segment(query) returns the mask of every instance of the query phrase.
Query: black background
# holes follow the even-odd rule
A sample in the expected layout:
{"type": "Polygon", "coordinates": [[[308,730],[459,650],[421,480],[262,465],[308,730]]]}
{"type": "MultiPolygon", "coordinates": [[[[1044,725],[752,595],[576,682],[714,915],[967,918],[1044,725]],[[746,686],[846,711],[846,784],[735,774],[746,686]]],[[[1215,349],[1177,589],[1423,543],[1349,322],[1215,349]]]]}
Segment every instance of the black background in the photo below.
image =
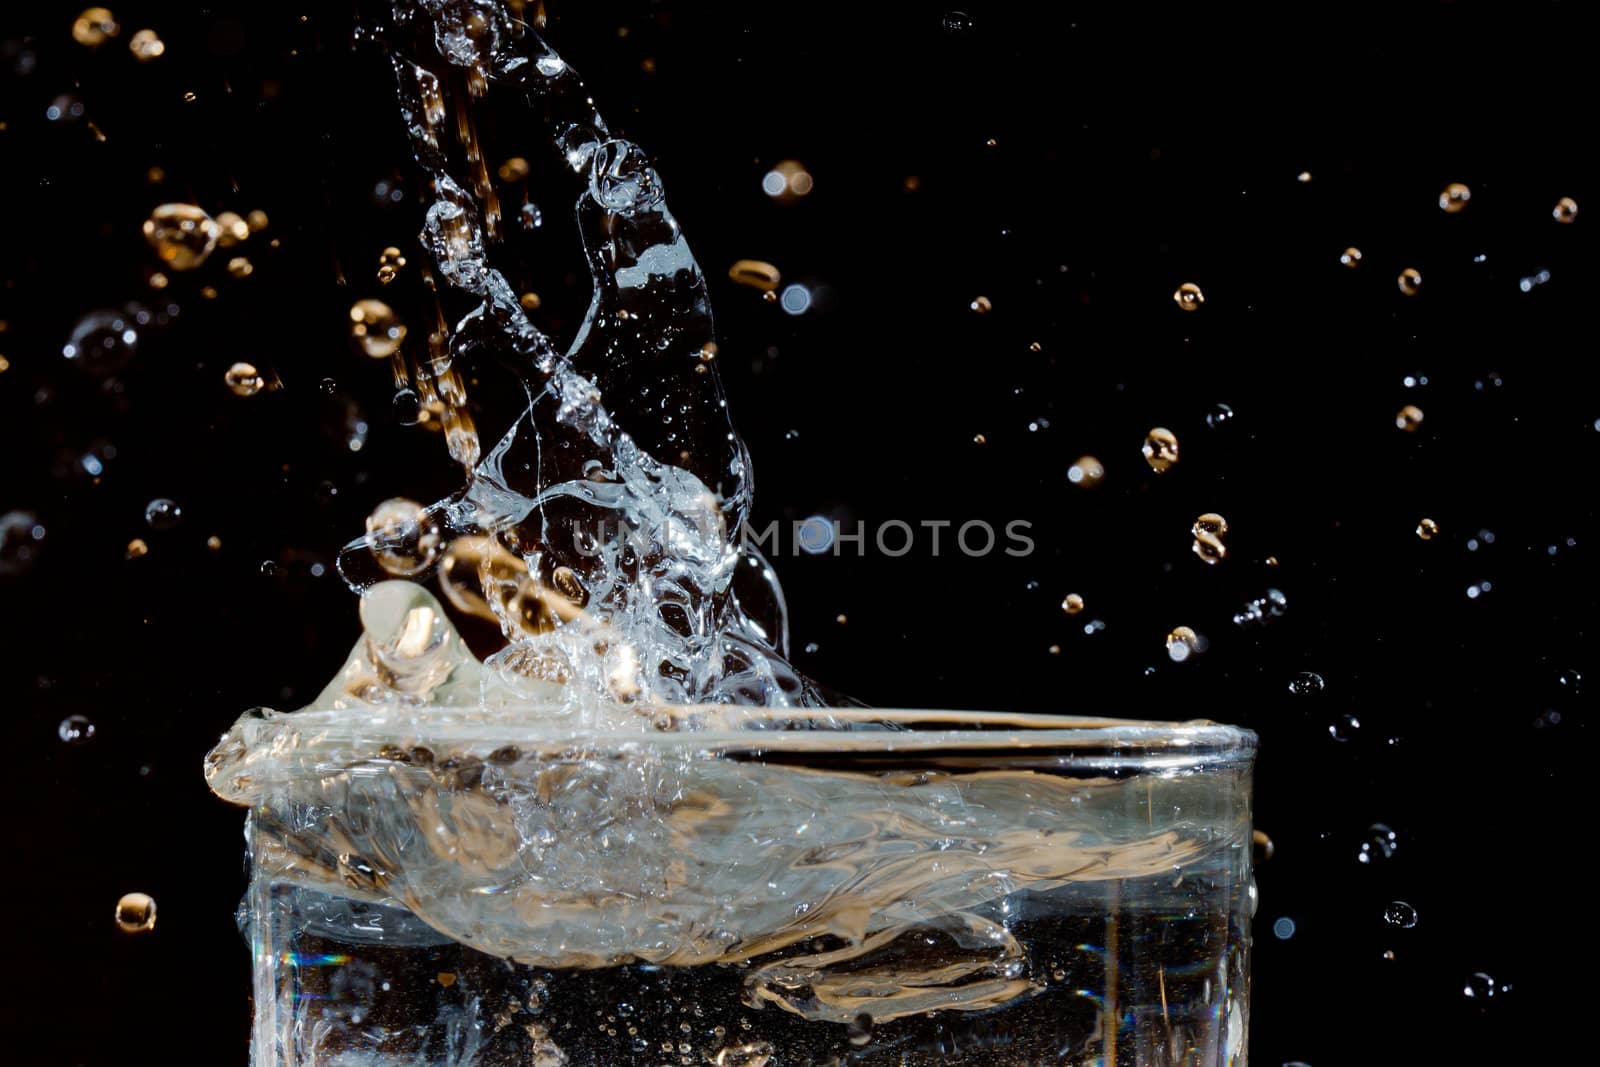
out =
{"type": "MultiPolygon", "coordinates": [[[[870,703],[1227,720],[1261,733],[1256,821],[1277,847],[1260,869],[1251,1057],[1258,1064],[1515,1063],[1584,1042],[1591,935],[1581,770],[1594,668],[1595,288],[1592,37],[1575,4],[1197,5],[968,4],[965,29],[942,4],[551,4],[547,37],[586,77],[613,128],[654,153],[673,206],[712,282],[725,384],[757,466],[757,519],[1030,521],[1038,551],[1023,559],[937,554],[779,557],[801,669],[870,703]],[[794,317],[726,279],[726,266],[748,256],[831,294],[827,307],[794,317]],[[1204,510],[1228,517],[1228,560],[1209,568],[1190,554],[1189,524],[1204,510]],[[765,197],[759,179],[783,158],[803,160],[816,189],[792,206],[765,197]],[[1181,464],[1157,479],[1138,450],[1155,424],[1181,438],[1181,464]],[[1249,630],[1230,617],[1271,586],[1288,596],[1285,616],[1249,630]],[[1209,652],[1176,665],[1162,643],[1176,624],[1208,636],[1209,652]],[[1087,452],[1108,471],[1095,490],[1070,487],[1066,468],[1087,452]],[[1395,830],[1392,858],[1357,862],[1374,822],[1395,830]],[[1466,211],[1447,216],[1436,199],[1451,180],[1473,189],[1466,211]],[[1206,305],[1184,315],[1170,297],[1184,280],[1203,286],[1206,305]],[[1412,930],[1384,923],[1393,899],[1418,909],[1412,930]],[[1408,265],[1423,272],[1422,294],[1403,297],[1395,278],[1408,265]],[[1394,426],[1407,402],[1426,412],[1415,434],[1394,426]],[[1476,971],[1493,976],[1493,997],[1463,995],[1476,971]],[[1551,219],[1563,195],[1582,205],[1572,226],[1551,219]],[[1302,671],[1326,680],[1321,693],[1289,692],[1302,671]],[[1443,530],[1426,544],[1412,532],[1425,515],[1443,530]],[[1058,605],[1075,590],[1088,608],[1071,618],[1058,605]]],[[[389,75],[337,5],[115,5],[123,36],[96,51],[72,42],[73,6],[43,2],[0,14],[0,320],[0,511],[29,510],[48,531],[24,573],[0,576],[0,704],[10,810],[8,1055],[24,1063],[243,1062],[249,1014],[248,958],[231,916],[243,886],[239,815],[204,789],[200,757],[243,708],[298,706],[320,689],[358,634],[354,598],[331,572],[332,557],[383,497],[438,498],[458,484],[436,435],[395,421],[385,368],[350,351],[346,313],[354,298],[385,295],[425,334],[423,310],[376,285],[377,251],[395,243],[416,263],[420,212],[389,75]],[[158,293],[139,224],[157,202],[269,213],[271,226],[244,246],[255,274],[229,279],[224,251],[158,293]],[[80,315],[133,300],[179,311],[114,378],[81,374],[59,352],[80,315]],[[159,901],[157,930],[130,938],[110,922],[115,899],[137,888],[159,901]],[[282,388],[239,399],[221,381],[233,360],[254,361],[282,388]],[[148,24],[168,45],[159,61],[135,64],[125,42],[148,24]],[[162,496],[183,507],[176,529],[148,529],[144,505],[162,496]],[[92,718],[94,740],[68,747],[55,734],[66,714],[92,718]],[[45,119],[60,93],[83,101],[79,122],[45,119]],[[360,453],[343,442],[353,411],[372,427],[360,453]],[[374,203],[383,179],[407,190],[401,203],[374,203]]],[[[535,321],[566,341],[587,298],[569,208],[577,189],[553,183],[534,188],[545,217],[526,278],[546,299],[535,321]]],[[[545,152],[534,124],[505,154],[545,152]]]]}

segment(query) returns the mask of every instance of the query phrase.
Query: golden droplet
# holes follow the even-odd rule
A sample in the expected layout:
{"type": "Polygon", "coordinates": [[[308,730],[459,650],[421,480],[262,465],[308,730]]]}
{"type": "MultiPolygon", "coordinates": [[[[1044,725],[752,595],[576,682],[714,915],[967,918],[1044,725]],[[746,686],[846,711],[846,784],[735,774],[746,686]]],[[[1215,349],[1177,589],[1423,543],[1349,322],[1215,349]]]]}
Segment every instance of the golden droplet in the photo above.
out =
{"type": "Polygon", "coordinates": [[[1271,838],[1261,830],[1252,830],[1252,843],[1256,861],[1261,862],[1272,859],[1275,853],[1275,846],[1271,838]]]}
{"type": "Polygon", "coordinates": [[[72,35],[75,41],[84,46],[94,48],[119,35],[120,27],[111,11],[102,7],[92,7],[83,11],[74,22],[72,29],[72,35]]]}
{"type": "Polygon", "coordinates": [[[439,984],[447,988],[454,985],[457,979],[456,973],[451,972],[437,972],[436,979],[439,984]]]}
{"type": "Polygon", "coordinates": [[[197,100],[197,95],[192,91],[188,91],[183,94],[184,102],[193,103],[197,100]]]}
{"type": "Polygon", "coordinates": [[[161,272],[153,272],[148,279],[148,283],[151,288],[159,290],[164,289],[168,286],[169,282],[168,276],[161,272]]]}
{"type": "Polygon", "coordinates": [[[921,180],[919,176],[915,175],[910,175],[905,177],[902,183],[903,190],[908,193],[914,193],[919,191],[921,187],[921,180]]]}
{"type": "Polygon", "coordinates": [[[208,285],[200,288],[200,294],[204,299],[211,300],[216,299],[219,294],[217,289],[213,286],[208,285]]]}
{"type": "Polygon", "coordinates": [[[970,303],[969,307],[974,313],[981,314],[987,314],[992,310],[993,306],[992,302],[987,296],[979,295],[970,303]]]}
{"type": "Polygon", "coordinates": [[[1105,476],[1104,467],[1097,458],[1091,455],[1084,455],[1074,462],[1067,472],[1068,481],[1080,488],[1088,489],[1099,485],[1105,476]]]}
{"type": "Polygon", "coordinates": [[[1414,268],[1405,268],[1398,277],[1397,282],[1400,291],[1408,297],[1417,295],[1420,291],[1422,284],[1422,274],[1414,268]]]}
{"type": "Polygon", "coordinates": [[[1036,341],[1029,344],[1029,348],[1031,352],[1036,353],[1042,352],[1042,344],[1036,341]]]}
{"type": "Polygon", "coordinates": [[[377,277],[380,284],[387,285],[393,282],[401,270],[406,266],[407,260],[398,247],[390,246],[383,249],[380,254],[377,277]]]}
{"type": "Polygon", "coordinates": [[[148,553],[149,549],[147,543],[138,537],[129,542],[126,548],[126,558],[131,560],[143,557],[148,553]]]}
{"type": "Polygon", "coordinates": [[[115,921],[119,928],[127,933],[137,933],[148,932],[154,928],[156,920],[156,904],[153,898],[144,893],[134,892],[123,895],[116,904],[115,921]]]}
{"type": "Polygon", "coordinates": [[[1424,541],[1432,541],[1439,533],[1439,526],[1433,519],[1424,517],[1417,526],[1415,531],[1418,538],[1424,541]]]}
{"type": "Polygon", "coordinates": [[[1142,451],[1147,463],[1156,474],[1164,473],[1179,461],[1179,443],[1175,434],[1163,427],[1155,427],[1148,432],[1142,447],[1142,451]]]}
{"type": "Polygon", "coordinates": [[[729,279],[738,284],[771,293],[776,290],[782,278],[777,267],[768,262],[750,259],[742,259],[734,262],[729,269],[729,279]]]}
{"type": "Polygon", "coordinates": [[[1197,311],[1203,304],[1206,298],[1199,286],[1191,282],[1184,282],[1173,292],[1173,300],[1180,309],[1187,312],[1197,311]]]}
{"type": "Polygon", "coordinates": [[[530,291],[522,294],[518,301],[524,310],[531,311],[536,310],[541,306],[542,301],[539,295],[535,292],[530,291]]]}
{"type": "Polygon", "coordinates": [[[217,551],[221,549],[222,545],[222,541],[220,537],[216,535],[210,535],[206,541],[206,547],[212,551],[217,551]]]}
{"type": "Polygon", "coordinates": [[[502,180],[508,182],[518,182],[528,179],[530,172],[530,167],[528,162],[525,158],[518,156],[507,159],[498,169],[497,173],[502,180]]]}
{"type": "Polygon", "coordinates": [[[1083,611],[1085,606],[1084,598],[1080,595],[1076,593],[1070,593],[1063,600],[1061,606],[1063,611],[1069,615],[1076,615],[1083,611]]]}
{"type": "Polygon", "coordinates": [[[973,442],[978,445],[985,445],[987,442],[986,436],[981,433],[974,434],[973,442]]]}
{"type": "Polygon", "coordinates": [[[1342,265],[1352,269],[1356,268],[1360,263],[1362,259],[1362,253],[1360,249],[1351,245],[1343,251],[1340,256],[1340,261],[1342,265]]]}
{"type": "Polygon", "coordinates": [[[264,211],[257,209],[249,212],[246,216],[246,222],[252,232],[259,232],[267,228],[269,224],[269,219],[267,215],[264,211]]]}
{"type": "Polygon", "coordinates": [[[699,351],[698,356],[701,362],[706,363],[713,361],[716,357],[718,353],[718,347],[715,342],[706,342],[699,351]]]}
{"type": "Polygon", "coordinates": [[[1048,647],[1048,653],[1053,656],[1060,656],[1061,648],[1058,644],[1053,644],[1048,647]]]}
{"type": "Polygon", "coordinates": [[[227,264],[227,268],[229,275],[239,280],[253,274],[253,264],[245,257],[232,257],[227,264]]]}
{"type": "Polygon", "coordinates": [[[1558,223],[1567,224],[1574,222],[1578,214],[1579,208],[1577,202],[1571,197],[1562,197],[1556,204],[1552,212],[1552,216],[1558,223]]]}
{"type": "Polygon", "coordinates": [[[762,299],[767,303],[776,303],[779,298],[777,292],[774,290],[768,290],[762,294],[762,299]]]}
{"type": "Polygon", "coordinates": [[[184,271],[195,269],[204,262],[216,245],[220,236],[220,226],[204,211],[193,204],[169,203],[158,206],[141,226],[143,234],[160,259],[175,270],[184,271]]]}
{"type": "Polygon", "coordinates": [[[1192,533],[1196,537],[1206,534],[1222,537],[1228,533],[1228,524],[1225,518],[1217,513],[1205,513],[1198,517],[1193,524],[1192,533]]]}
{"type": "Polygon", "coordinates": [[[380,300],[365,299],[355,303],[350,309],[351,335],[365,354],[376,359],[386,359],[398,351],[407,334],[407,328],[390,306],[380,300]]]}
{"type": "Polygon", "coordinates": [[[163,168],[159,166],[151,166],[146,173],[146,181],[150,184],[159,184],[165,181],[166,176],[163,168]]]}
{"type": "Polygon", "coordinates": [[[1439,207],[1447,213],[1452,214],[1458,213],[1464,209],[1470,201],[1472,194],[1471,189],[1463,183],[1451,182],[1441,192],[1439,196],[1439,207]]]}
{"type": "Polygon", "coordinates": [[[220,231],[218,244],[222,247],[227,248],[247,240],[250,234],[250,229],[245,219],[233,211],[223,211],[215,218],[220,231]]]}
{"type": "Polygon", "coordinates": [[[1297,181],[1303,184],[1309,184],[1313,179],[1313,175],[1308,171],[1302,171],[1297,176],[1297,181]]]}
{"type": "Polygon", "coordinates": [[[129,40],[129,49],[138,62],[151,62],[165,53],[165,44],[152,29],[143,29],[136,32],[129,40]]]}
{"type": "Polygon", "coordinates": [[[1209,533],[1201,533],[1196,535],[1192,545],[1192,550],[1196,556],[1209,565],[1213,565],[1225,559],[1227,554],[1226,547],[1220,537],[1209,533]]]}
{"type": "Polygon", "coordinates": [[[441,534],[437,523],[420,504],[410,499],[397,497],[386,500],[377,505],[365,520],[368,542],[375,558],[384,571],[394,577],[410,577],[420,574],[432,566],[441,549],[441,534]]]}
{"type": "Polygon", "coordinates": [[[1166,637],[1166,647],[1170,659],[1175,662],[1182,662],[1205,650],[1205,640],[1191,628],[1186,626],[1177,626],[1166,637]]]}
{"type": "Polygon", "coordinates": [[[254,364],[242,361],[231,364],[224,376],[225,383],[234,394],[240,396],[252,396],[261,391],[265,384],[262,376],[254,364]]]}
{"type": "Polygon", "coordinates": [[[1398,429],[1408,432],[1415,432],[1420,426],[1424,420],[1424,413],[1418,406],[1407,404],[1396,414],[1395,423],[1398,429]]]}
{"type": "Polygon", "coordinates": [[[4,356],[0,354],[0,373],[4,373],[9,370],[11,365],[8,359],[4,356]]]}

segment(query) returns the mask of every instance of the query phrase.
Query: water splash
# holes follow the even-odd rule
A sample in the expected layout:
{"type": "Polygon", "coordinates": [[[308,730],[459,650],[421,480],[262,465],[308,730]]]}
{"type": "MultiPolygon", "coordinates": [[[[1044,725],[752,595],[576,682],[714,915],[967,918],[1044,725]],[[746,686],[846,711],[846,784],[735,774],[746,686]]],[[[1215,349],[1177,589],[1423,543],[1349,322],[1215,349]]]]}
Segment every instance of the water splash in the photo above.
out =
{"type": "MultiPolygon", "coordinates": [[[[451,603],[486,609],[507,640],[487,666],[514,688],[559,666],[566,709],[595,710],[621,702],[822,705],[822,697],[783,658],[787,635],[782,596],[769,565],[738,541],[752,498],[748,455],[730,421],[714,361],[714,332],[706,281],[665,199],[661,180],[638,145],[612,136],[579,77],[534,30],[494,3],[425,4],[402,0],[365,28],[392,63],[413,156],[427,177],[427,202],[420,239],[432,262],[423,268],[438,297],[441,327],[430,336],[425,358],[396,358],[397,375],[416,398],[420,416],[439,419],[450,455],[466,470],[467,486],[408,524],[377,524],[342,552],[339,570],[358,592],[391,575],[413,527],[438,528],[457,567],[441,579],[451,603]],[[474,122],[477,109],[501,101],[546,117],[549,139],[579,186],[574,207],[594,287],[587,315],[564,349],[531,322],[516,289],[493,263],[504,223],[474,122]],[[467,371],[497,364],[512,370],[526,401],[496,441],[480,435],[466,394],[467,371]]],[[[398,353],[405,328],[383,331],[398,353]]],[[[420,581],[435,572],[430,564],[406,575],[420,581]]]]}

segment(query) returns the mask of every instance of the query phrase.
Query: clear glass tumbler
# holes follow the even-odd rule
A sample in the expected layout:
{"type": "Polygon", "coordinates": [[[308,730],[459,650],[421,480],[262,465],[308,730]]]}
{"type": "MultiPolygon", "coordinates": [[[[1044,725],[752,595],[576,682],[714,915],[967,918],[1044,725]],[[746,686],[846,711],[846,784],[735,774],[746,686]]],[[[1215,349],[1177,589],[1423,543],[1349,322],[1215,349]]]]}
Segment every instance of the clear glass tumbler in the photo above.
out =
{"type": "Polygon", "coordinates": [[[401,708],[265,713],[244,717],[211,755],[207,774],[221,796],[248,806],[253,879],[242,911],[255,952],[254,1064],[739,1065],[1244,1065],[1248,1022],[1252,733],[1225,726],[884,710],[774,713],[736,708],[660,709],[650,732],[588,737],[547,717],[401,708]]]}

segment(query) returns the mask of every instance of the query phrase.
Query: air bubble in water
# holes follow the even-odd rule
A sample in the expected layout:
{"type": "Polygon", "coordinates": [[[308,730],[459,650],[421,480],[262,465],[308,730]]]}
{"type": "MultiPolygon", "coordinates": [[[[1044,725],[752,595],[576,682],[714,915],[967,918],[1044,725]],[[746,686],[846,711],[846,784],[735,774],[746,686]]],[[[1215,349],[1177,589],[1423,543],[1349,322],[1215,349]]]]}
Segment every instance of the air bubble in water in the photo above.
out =
{"type": "Polygon", "coordinates": [[[62,351],[63,356],[77,366],[97,375],[111,374],[125,366],[137,353],[140,339],[135,318],[125,312],[106,309],[90,312],[78,321],[62,351]]]}
{"type": "Polygon", "coordinates": [[[187,271],[199,267],[213,251],[221,235],[221,228],[207,213],[195,205],[182,203],[169,203],[158,206],[142,225],[142,234],[160,259],[174,270],[187,271]]]}
{"type": "Polygon", "coordinates": [[[252,396],[261,391],[264,386],[264,379],[254,364],[241,361],[231,365],[225,373],[224,380],[228,388],[236,395],[244,397],[252,396]]]}
{"type": "Polygon", "coordinates": [[[1397,833],[1386,824],[1376,823],[1368,828],[1366,838],[1361,844],[1357,858],[1363,864],[1371,864],[1391,859],[1399,847],[1397,833]]]}
{"type": "Polygon", "coordinates": [[[142,892],[134,892],[123,895],[117,903],[115,911],[115,921],[119,928],[127,933],[138,933],[147,932],[153,929],[156,921],[156,904],[153,898],[142,892]]]}
{"type": "Polygon", "coordinates": [[[1084,455],[1074,462],[1067,471],[1067,481],[1080,488],[1089,489],[1099,485],[1105,477],[1105,468],[1095,456],[1084,455]]]}
{"type": "Polygon", "coordinates": [[[1230,405],[1223,403],[1218,403],[1205,415],[1205,420],[1209,428],[1215,430],[1223,428],[1234,418],[1234,412],[1230,405]]]}
{"type": "Polygon", "coordinates": [[[388,304],[375,299],[365,299],[357,302],[350,308],[351,336],[366,355],[378,359],[386,359],[398,351],[407,334],[407,328],[388,304]]]}
{"type": "Polygon", "coordinates": [[[1148,432],[1141,450],[1147,463],[1156,474],[1163,474],[1179,461],[1179,443],[1175,433],[1163,427],[1155,427],[1148,432]]]}
{"type": "Polygon", "coordinates": [[[1345,266],[1352,269],[1356,268],[1360,263],[1362,259],[1362,253],[1360,249],[1351,245],[1343,251],[1340,256],[1340,263],[1345,266]]]}
{"type": "Polygon", "coordinates": [[[152,29],[141,29],[132,35],[129,41],[129,48],[135,59],[140,62],[149,62],[162,56],[165,51],[165,44],[152,29]]]}
{"type": "Polygon", "coordinates": [[[73,39],[78,43],[87,47],[94,48],[119,35],[121,28],[111,11],[102,7],[92,7],[83,11],[74,22],[72,29],[73,39]]]}
{"type": "Polygon", "coordinates": [[[95,724],[86,716],[79,714],[74,714],[63,719],[58,726],[58,735],[61,741],[70,745],[80,745],[92,740],[96,732],[95,724]]]}
{"type": "Polygon", "coordinates": [[[169,530],[177,526],[182,516],[182,508],[174,501],[167,498],[156,498],[149,502],[145,510],[145,521],[154,530],[169,530]]]}
{"type": "Polygon", "coordinates": [[[1464,184],[1457,182],[1451,182],[1440,193],[1438,202],[1441,209],[1447,213],[1454,214],[1463,210],[1471,200],[1472,194],[1471,189],[1464,184]]]}
{"type": "Polygon", "coordinates": [[[1388,924],[1404,929],[1414,928],[1418,922],[1418,914],[1415,908],[1407,902],[1401,901],[1393,901],[1384,908],[1384,919],[1388,924]]]}
{"type": "Polygon", "coordinates": [[[1415,531],[1417,537],[1424,541],[1430,541],[1437,537],[1440,531],[1438,524],[1430,518],[1425,517],[1419,521],[1415,531]]]}
{"type": "Polygon", "coordinates": [[[1403,295],[1414,296],[1419,293],[1422,285],[1422,274],[1414,268],[1405,268],[1399,275],[1397,279],[1398,288],[1403,295]]]}
{"type": "Polygon", "coordinates": [[[1475,972],[1464,983],[1463,994],[1467,999],[1477,1002],[1483,1002],[1491,1000],[1498,995],[1509,993],[1512,987],[1508,984],[1499,983],[1490,975],[1484,972],[1475,972]]]}
{"type": "Polygon", "coordinates": [[[1319,674],[1312,672],[1301,672],[1288,683],[1290,693],[1297,696],[1302,696],[1320,693],[1325,689],[1325,681],[1319,674]]]}
{"type": "Polygon", "coordinates": [[[1578,214],[1579,208],[1577,202],[1569,197],[1561,197],[1552,210],[1552,216],[1558,223],[1567,224],[1574,222],[1578,214]]]}
{"type": "Polygon", "coordinates": [[[1191,282],[1184,282],[1173,292],[1173,300],[1180,309],[1187,312],[1192,312],[1198,310],[1206,300],[1199,286],[1191,282]]]}

